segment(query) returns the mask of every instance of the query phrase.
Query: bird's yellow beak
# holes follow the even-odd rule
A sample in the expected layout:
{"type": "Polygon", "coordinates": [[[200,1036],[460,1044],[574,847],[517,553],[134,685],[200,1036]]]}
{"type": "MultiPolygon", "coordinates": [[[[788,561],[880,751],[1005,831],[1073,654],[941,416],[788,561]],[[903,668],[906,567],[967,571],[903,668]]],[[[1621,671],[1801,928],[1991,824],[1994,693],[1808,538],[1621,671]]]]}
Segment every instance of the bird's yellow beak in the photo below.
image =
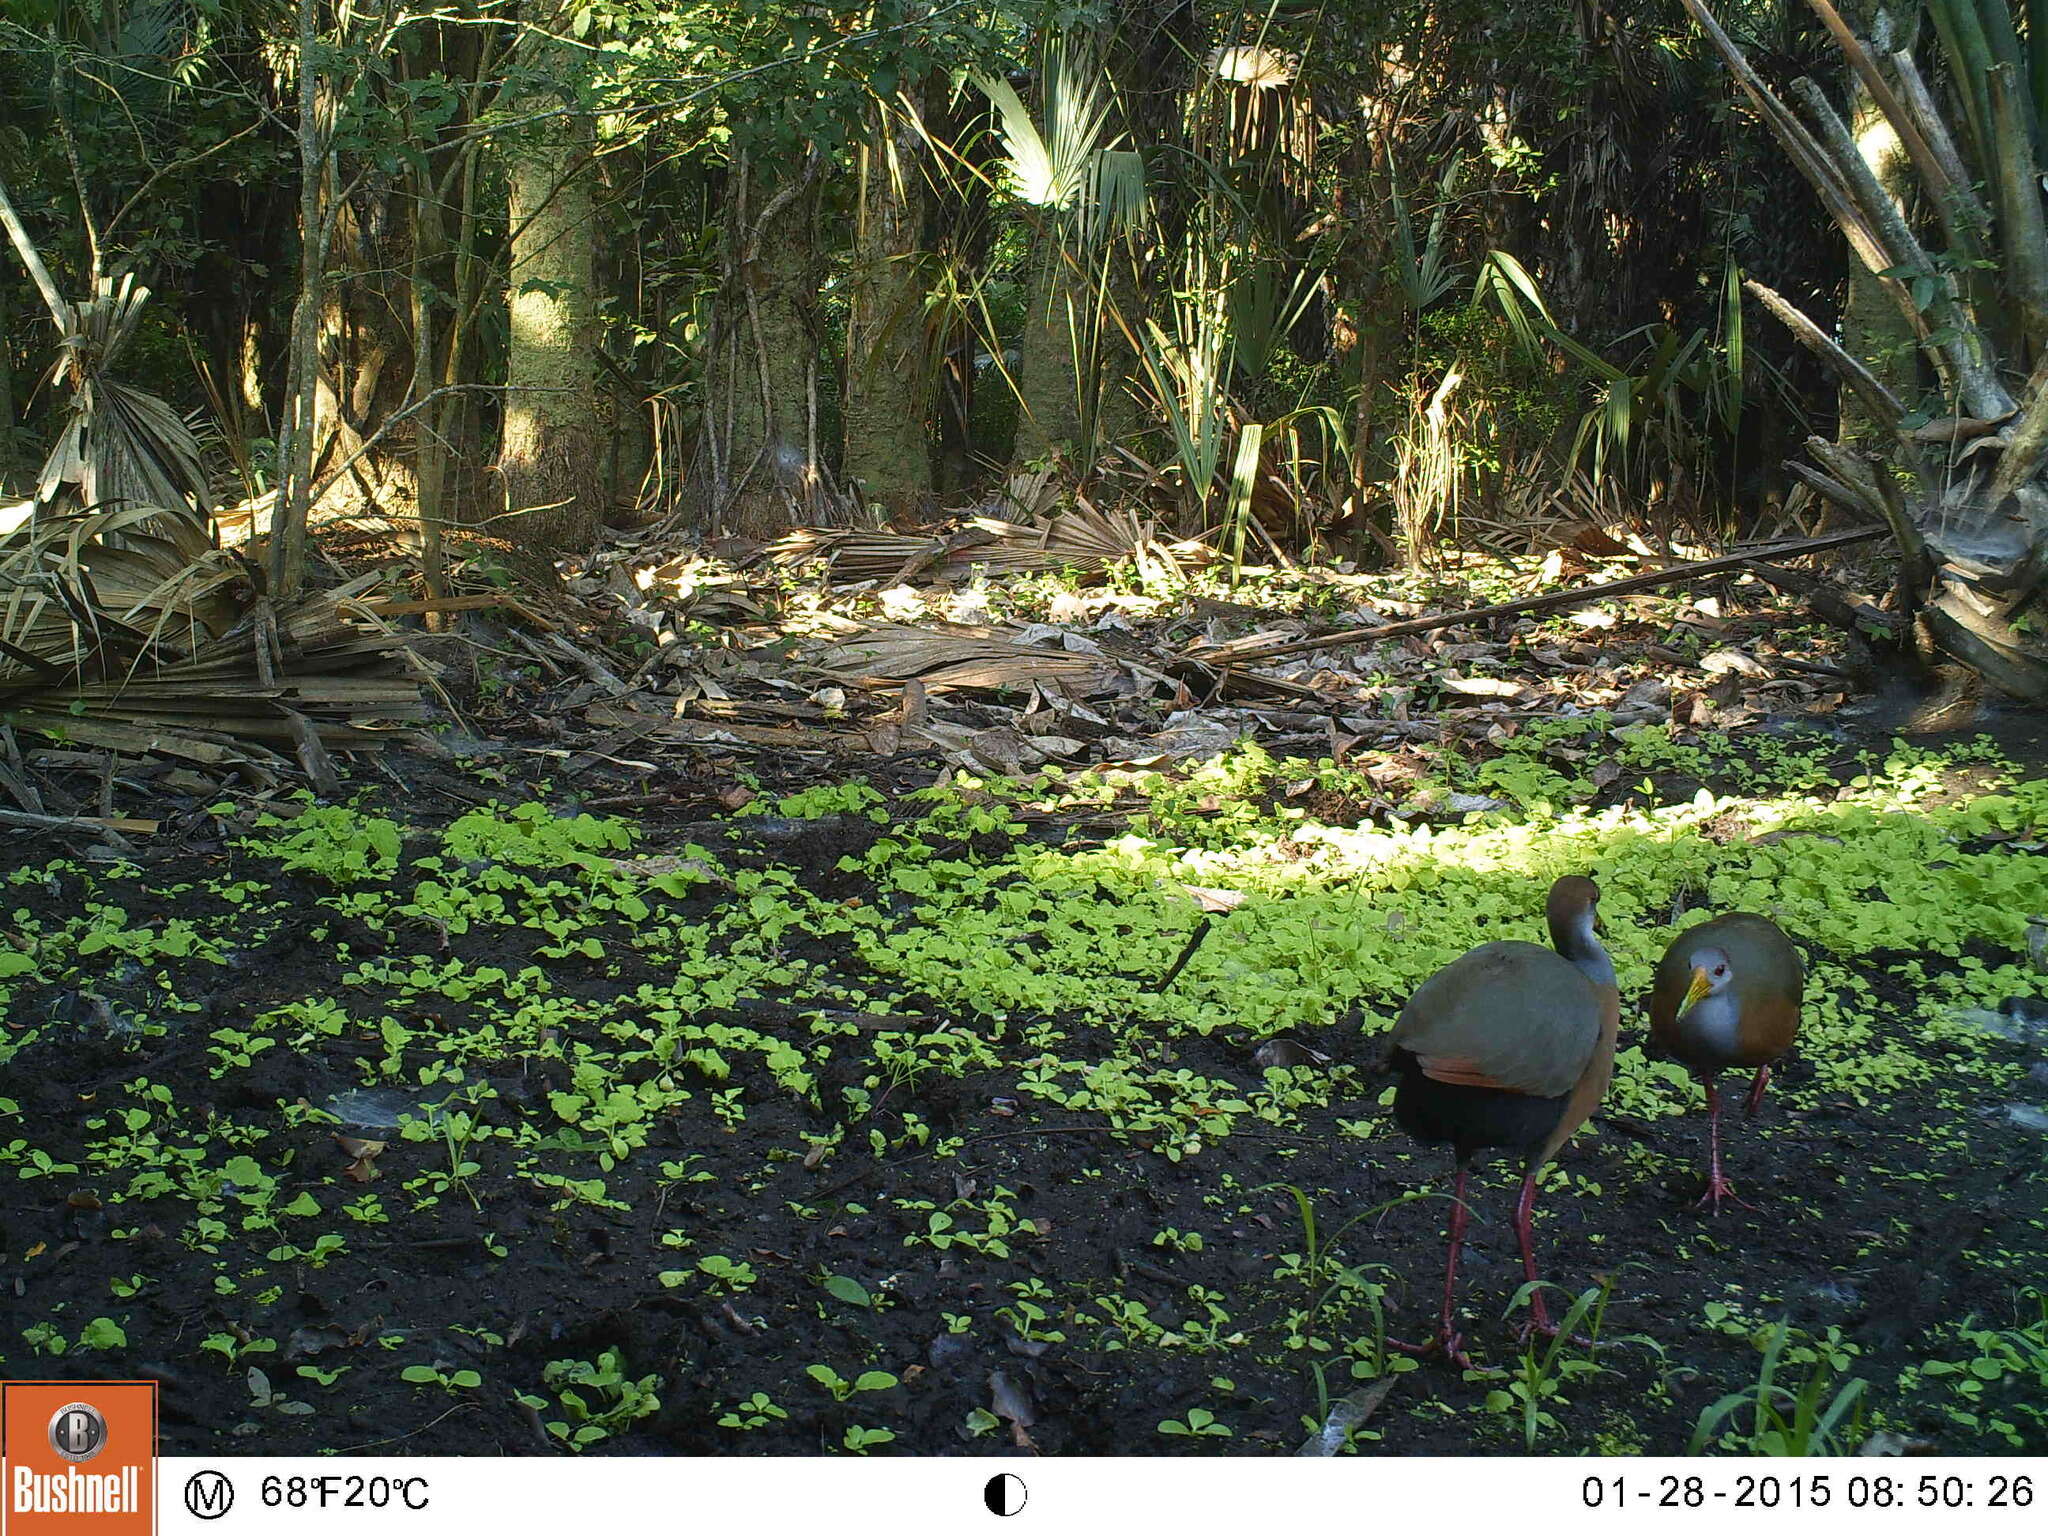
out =
{"type": "Polygon", "coordinates": [[[1693,968],[1691,980],[1683,1003],[1679,1011],[1681,1015],[1689,1010],[1712,991],[1712,983],[1706,968],[1697,966],[1693,968]]]}

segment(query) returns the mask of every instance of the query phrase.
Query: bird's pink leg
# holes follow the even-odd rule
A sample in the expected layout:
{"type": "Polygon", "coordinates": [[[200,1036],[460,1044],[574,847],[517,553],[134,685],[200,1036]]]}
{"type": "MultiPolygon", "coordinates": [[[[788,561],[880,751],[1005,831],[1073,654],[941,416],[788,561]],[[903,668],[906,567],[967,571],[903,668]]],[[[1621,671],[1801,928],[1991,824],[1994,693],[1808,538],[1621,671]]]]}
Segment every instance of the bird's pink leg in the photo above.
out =
{"type": "Polygon", "coordinates": [[[1716,1083],[1716,1074],[1708,1073],[1702,1076],[1708,1110],[1710,1163],[1709,1176],[1705,1192],[1695,1206],[1706,1205],[1717,1215],[1724,1200],[1748,1209],[1754,1209],[1734,1196],[1733,1187],[1722,1175],[1720,1151],[1719,1122],[1720,1106],[1716,1083]]]}
{"type": "Polygon", "coordinates": [[[1419,1357],[1441,1352],[1454,1364],[1465,1370],[1476,1369],[1463,1347],[1461,1334],[1454,1327],[1455,1282],[1459,1257],[1469,1217],[1469,1208],[1465,1199],[1468,1170],[1461,1162],[1456,1171],[1453,1192],[1453,1207],[1449,1224],[1448,1257],[1439,1328],[1434,1338],[1419,1344],[1410,1344],[1388,1339],[1388,1347],[1419,1357]]]}
{"type": "MultiPolygon", "coordinates": [[[[1522,1255],[1525,1280],[1531,1283],[1538,1281],[1539,1274],[1533,1251],[1533,1213],[1540,1167],[1533,1167],[1526,1173],[1515,1214],[1515,1227],[1522,1255]]],[[[1533,1335],[1555,1339],[1559,1330],[1548,1318],[1546,1305],[1539,1289],[1529,1292],[1531,1319],[1521,1332],[1524,1343],[1533,1335]]],[[[1575,1334],[1571,1342],[1588,1349],[1593,1347],[1592,1340],[1575,1334]]]]}
{"type": "MultiPolygon", "coordinates": [[[[1525,1280],[1531,1283],[1538,1281],[1538,1269],[1534,1258],[1532,1221],[1539,1169],[1531,1168],[1525,1176],[1515,1212],[1514,1221],[1523,1261],[1525,1280]]],[[[1555,1336],[1556,1330],[1549,1320],[1545,1303],[1540,1291],[1531,1291],[1529,1298],[1532,1330],[1547,1337],[1555,1336]]]]}
{"type": "Polygon", "coordinates": [[[1746,1102],[1746,1118],[1753,1118],[1760,1108],[1765,1092],[1771,1080],[1771,1067],[1767,1064],[1758,1069],[1746,1102]]]}

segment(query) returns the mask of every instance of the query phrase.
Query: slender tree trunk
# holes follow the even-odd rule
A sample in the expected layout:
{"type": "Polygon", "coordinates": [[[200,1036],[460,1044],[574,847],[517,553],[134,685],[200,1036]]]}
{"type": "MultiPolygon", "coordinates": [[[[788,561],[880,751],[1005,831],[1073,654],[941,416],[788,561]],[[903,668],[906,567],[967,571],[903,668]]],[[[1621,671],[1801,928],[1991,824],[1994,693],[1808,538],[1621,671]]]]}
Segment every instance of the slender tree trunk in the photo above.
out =
{"type": "MultiPolygon", "coordinates": [[[[409,394],[415,403],[424,402],[433,389],[439,348],[432,295],[432,274],[443,253],[445,234],[436,181],[425,164],[413,166],[412,229],[412,265],[408,286],[413,364],[409,394]]],[[[439,412],[427,404],[413,423],[417,547],[427,596],[442,597],[447,591],[443,541],[444,515],[442,496],[447,458],[445,441],[437,430],[439,412]]]]}
{"type": "Polygon", "coordinates": [[[320,72],[319,0],[297,0],[296,43],[298,63],[296,136],[301,180],[299,214],[299,273],[290,334],[286,401],[279,447],[280,471],[268,549],[268,572],[273,595],[283,600],[296,596],[304,582],[307,562],[307,524],[311,506],[319,366],[318,347],[331,223],[327,208],[327,145],[332,142],[320,72]]]}
{"type": "Polygon", "coordinates": [[[1055,450],[1071,454],[1079,447],[1082,434],[1081,391],[1086,383],[1077,364],[1084,348],[1089,298],[1065,261],[1055,219],[1045,219],[1035,240],[1029,305],[1020,342],[1017,372],[1019,415],[1012,460],[1020,464],[1042,459],[1055,450]]]}
{"type": "MultiPolygon", "coordinates": [[[[507,151],[508,219],[511,243],[507,382],[501,458],[511,539],[544,553],[592,545],[604,520],[599,469],[603,445],[595,392],[595,292],[594,123],[588,113],[576,112],[547,118],[522,131],[507,151]]],[[[535,91],[521,99],[519,111],[547,113],[575,103],[558,91],[535,91]]],[[[546,62],[557,78],[574,81],[580,57],[566,49],[550,49],[546,62]]]]}
{"type": "MultiPolygon", "coordinates": [[[[1917,337],[1885,285],[1851,254],[1842,319],[1843,346],[1900,399],[1911,402],[1919,394],[1917,337]]],[[[1903,213],[1912,170],[1897,134],[1866,88],[1851,74],[1850,80],[1852,117],[1850,127],[1866,165],[1903,213]]],[[[1889,436],[1889,429],[1874,422],[1852,389],[1839,388],[1838,441],[1880,447],[1889,436]]],[[[1882,57],[1895,45],[1892,7],[1880,3],[1867,6],[1866,31],[1882,57]]]]}
{"type": "Polygon", "coordinates": [[[896,521],[916,522],[930,512],[933,491],[930,429],[932,378],[924,343],[924,279],[921,256],[925,194],[919,158],[922,141],[909,108],[901,102],[876,106],[871,137],[861,151],[860,207],[855,232],[855,260],[847,334],[844,474],[849,486],[896,521]]]}
{"type": "MultiPolygon", "coordinates": [[[[1140,418],[1129,385],[1140,366],[1129,338],[1143,333],[1145,305],[1127,234],[1116,230],[1086,236],[1071,217],[1043,209],[1034,247],[1031,292],[1016,377],[1020,413],[1012,460],[1026,463],[1059,449],[1085,474],[1105,444],[1135,432],[1140,418]]],[[[1095,37],[1103,68],[1116,86],[1113,98],[1130,140],[1142,151],[1167,140],[1165,122],[1178,108],[1179,94],[1170,19],[1147,4],[1116,3],[1095,37]],[[1123,45],[1126,37],[1148,39],[1138,48],[1123,45]]]]}
{"type": "Polygon", "coordinates": [[[1095,356],[1096,375],[1092,403],[1092,437],[1098,453],[1135,436],[1143,426],[1143,412],[1131,385],[1141,368],[1123,327],[1128,326],[1133,333],[1143,334],[1147,305],[1135,256],[1129,242],[1117,239],[1108,250],[1104,285],[1106,301],[1122,319],[1106,315],[1102,319],[1095,356]]]}
{"type": "Polygon", "coordinates": [[[819,288],[815,230],[817,156],[797,176],[778,176],[767,159],[741,154],[728,172],[722,223],[725,234],[724,272],[707,337],[703,423],[684,496],[696,523],[708,533],[770,538],[800,522],[828,524],[847,521],[847,511],[834,491],[818,440],[818,351],[810,310],[819,288]]]}
{"type": "Polygon", "coordinates": [[[477,382],[470,343],[485,299],[486,266],[478,254],[478,232],[482,201],[479,188],[480,145],[467,146],[456,182],[456,227],[452,256],[452,298],[448,340],[442,356],[439,386],[453,391],[442,397],[435,418],[437,435],[447,448],[446,464],[454,470],[441,485],[446,526],[457,526],[470,521],[469,510],[485,501],[478,491],[470,393],[462,387],[477,382]]]}
{"type": "Polygon", "coordinates": [[[0,493],[5,493],[20,469],[22,458],[19,446],[19,431],[14,404],[9,331],[11,285],[0,281],[0,493]]]}

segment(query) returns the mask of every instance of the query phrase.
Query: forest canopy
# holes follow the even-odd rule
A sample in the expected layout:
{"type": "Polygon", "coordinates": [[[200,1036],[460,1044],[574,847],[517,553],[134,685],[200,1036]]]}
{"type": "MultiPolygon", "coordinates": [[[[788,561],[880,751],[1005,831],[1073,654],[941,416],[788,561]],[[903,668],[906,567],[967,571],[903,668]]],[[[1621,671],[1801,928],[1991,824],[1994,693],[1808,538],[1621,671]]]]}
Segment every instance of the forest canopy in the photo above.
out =
{"type": "MultiPolygon", "coordinates": [[[[1718,529],[1787,491],[1781,460],[1809,427],[1832,431],[1833,395],[1781,328],[1744,324],[1738,275],[1759,270],[1796,303],[1828,316],[1844,302],[1841,244],[1681,11],[1586,2],[1274,5],[1229,13],[1170,3],[1047,7],[896,0],[838,13],[807,5],[350,4],[11,3],[0,26],[0,179],[63,294],[129,273],[153,292],[120,356],[120,372],[202,424],[210,486],[228,503],[262,495],[368,505],[424,528],[477,528],[542,551],[588,545],[600,526],[678,518],[712,533],[768,536],[792,526],[910,522],[987,495],[1006,467],[1056,456],[1083,480],[1103,461],[1136,474],[1190,534],[1231,518],[1234,538],[1377,557],[1460,539],[1528,544],[1531,523],[1718,529]]],[[[26,491],[64,401],[41,384],[55,339],[29,276],[11,261],[0,276],[0,484],[26,491]]],[[[1734,19],[1771,77],[1842,72],[1804,7],[1750,3],[1734,19]]]]}

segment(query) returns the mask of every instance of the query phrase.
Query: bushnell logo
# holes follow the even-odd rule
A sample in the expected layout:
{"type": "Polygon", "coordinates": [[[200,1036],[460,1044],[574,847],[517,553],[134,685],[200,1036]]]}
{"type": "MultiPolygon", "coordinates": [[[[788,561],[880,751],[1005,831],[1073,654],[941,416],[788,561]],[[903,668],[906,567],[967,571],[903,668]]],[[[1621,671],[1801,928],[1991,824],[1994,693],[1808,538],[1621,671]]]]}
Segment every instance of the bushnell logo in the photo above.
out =
{"type": "Polygon", "coordinates": [[[59,1456],[74,1464],[89,1461],[105,1447],[107,1436],[107,1421],[97,1408],[83,1402],[72,1402],[61,1407],[51,1417],[48,1430],[50,1444],[59,1456]]]}
{"type": "Polygon", "coordinates": [[[157,1389],[156,1382],[65,1382],[0,1380],[0,1536],[155,1536],[157,1389]]]}

